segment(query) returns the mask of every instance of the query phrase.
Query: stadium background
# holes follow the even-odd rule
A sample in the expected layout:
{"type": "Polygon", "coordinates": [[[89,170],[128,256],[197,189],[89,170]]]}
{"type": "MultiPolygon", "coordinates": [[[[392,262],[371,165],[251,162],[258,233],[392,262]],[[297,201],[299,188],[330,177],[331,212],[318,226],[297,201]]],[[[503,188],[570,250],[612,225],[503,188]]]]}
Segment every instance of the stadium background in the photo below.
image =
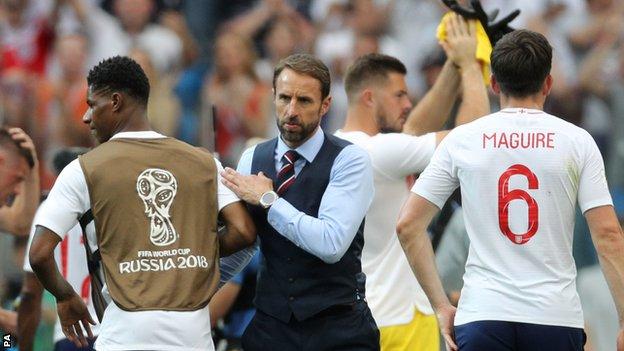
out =
{"type": "MultiPolygon", "coordinates": [[[[49,189],[53,183],[51,158],[55,151],[66,146],[93,146],[88,128],[80,122],[85,109],[86,75],[90,66],[102,59],[117,54],[132,55],[144,68],[153,84],[148,113],[155,128],[165,134],[217,151],[224,165],[235,165],[241,152],[250,140],[273,137],[277,132],[271,98],[272,67],[283,57],[295,52],[310,52],[322,59],[332,70],[332,107],[322,123],[325,131],[332,132],[341,127],[346,111],[346,99],[342,79],[345,69],[354,58],[367,52],[380,52],[399,57],[408,67],[407,81],[415,103],[432,84],[444,61],[444,55],[435,38],[435,30],[445,9],[438,0],[60,0],[0,0],[0,124],[22,127],[35,140],[42,166],[42,191],[49,189]]],[[[519,7],[523,13],[511,24],[516,28],[528,28],[544,34],[554,47],[553,72],[555,84],[545,110],[586,128],[597,141],[605,159],[608,177],[620,219],[624,220],[624,23],[624,0],[481,0],[485,10],[499,8],[502,16],[519,7]]],[[[599,309],[601,273],[596,269],[597,260],[586,228],[581,218],[577,226],[575,256],[579,270],[579,287],[590,332],[588,350],[592,349],[591,328],[602,328],[608,321],[600,316],[592,323],[592,315],[602,316],[599,309]]],[[[21,286],[21,264],[25,239],[0,234],[0,307],[11,309],[21,286]]],[[[43,321],[50,326],[54,318],[53,299],[47,296],[43,321]]]]}

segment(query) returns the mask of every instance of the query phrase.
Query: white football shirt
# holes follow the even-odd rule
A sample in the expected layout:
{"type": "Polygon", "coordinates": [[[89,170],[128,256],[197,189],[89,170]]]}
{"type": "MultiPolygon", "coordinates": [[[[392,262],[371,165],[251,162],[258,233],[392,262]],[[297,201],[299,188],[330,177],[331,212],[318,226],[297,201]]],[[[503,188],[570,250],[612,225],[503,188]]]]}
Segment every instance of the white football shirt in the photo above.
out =
{"type": "MultiPolygon", "coordinates": [[[[93,320],[97,323],[98,321],[92,301],[91,294],[90,276],[88,271],[86,255],[82,233],[81,225],[76,225],[63,235],[61,243],[55,248],[54,255],[58,268],[62,275],[77,293],[82,297],[85,302],[93,320]]],[[[23,268],[25,272],[33,273],[29,260],[29,252],[35,232],[35,227],[33,224],[30,234],[25,256],[23,268]]],[[[57,316],[54,329],[54,343],[65,338],[60,323],[57,316]]],[[[91,325],[91,329],[94,335],[99,335],[99,323],[95,325],[91,325]]],[[[88,233],[95,233],[94,225],[92,221],[86,228],[88,233]]],[[[40,212],[38,211],[34,219],[33,223],[37,223],[40,212]]]]}
{"type": "Polygon", "coordinates": [[[429,165],[411,190],[441,208],[448,197],[457,186],[461,186],[464,214],[470,245],[463,287],[455,321],[456,325],[483,320],[497,320],[583,328],[583,315],[575,284],[576,271],[572,251],[575,206],[577,201],[583,212],[595,207],[612,204],[605,177],[603,161],[595,142],[585,130],[539,110],[508,108],[455,129],[441,142],[429,165]]]}
{"type": "Polygon", "coordinates": [[[395,228],[400,209],[409,194],[406,177],[422,171],[430,161],[436,146],[435,132],[420,137],[399,133],[388,133],[371,136],[361,131],[345,132],[339,130],[334,135],[349,141],[369,152],[374,173],[375,196],[366,216],[364,232],[364,245],[362,253],[362,269],[366,276],[366,297],[374,318],[379,327],[398,325],[409,323],[414,318],[414,308],[424,314],[434,314],[423,290],[414,276],[396,234],[395,228]]]}
{"type": "MultiPolygon", "coordinates": [[[[144,350],[181,351],[197,351],[214,350],[212,339],[208,306],[199,310],[186,312],[174,311],[141,311],[131,312],[120,309],[110,298],[105,284],[102,293],[109,303],[105,311],[99,334],[95,347],[98,351],[144,350]]],[[[73,160],[59,175],[44,205],[40,207],[41,214],[35,224],[43,226],[58,234],[66,231],[77,223],[77,219],[91,207],[87,183],[83,172],[77,160],[73,160]]],[[[219,172],[223,170],[221,163],[215,159],[217,166],[217,194],[219,211],[232,202],[241,201],[234,193],[222,184],[219,172]]],[[[113,138],[162,138],[166,136],[150,131],[142,132],[125,132],[116,134],[113,138]]],[[[88,236],[89,244],[93,249],[97,249],[95,237],[88,236]]]]}

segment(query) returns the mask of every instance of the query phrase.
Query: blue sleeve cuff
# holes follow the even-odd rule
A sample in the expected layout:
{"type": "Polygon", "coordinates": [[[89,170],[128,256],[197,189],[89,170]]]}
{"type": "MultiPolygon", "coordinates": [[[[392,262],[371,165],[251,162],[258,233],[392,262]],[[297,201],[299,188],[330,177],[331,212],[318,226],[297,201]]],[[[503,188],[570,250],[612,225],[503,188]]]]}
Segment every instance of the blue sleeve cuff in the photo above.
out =
{"type": "Polygon", "coordinates": [[[267,219],[269,224],[279,233],[292,241],[298,245],[293,239],[292,233],[294,229],[294,224],[297,218],[303,214],[287,201],[282,198],[278,198],[275,202],[269,209],[267,219]]]}

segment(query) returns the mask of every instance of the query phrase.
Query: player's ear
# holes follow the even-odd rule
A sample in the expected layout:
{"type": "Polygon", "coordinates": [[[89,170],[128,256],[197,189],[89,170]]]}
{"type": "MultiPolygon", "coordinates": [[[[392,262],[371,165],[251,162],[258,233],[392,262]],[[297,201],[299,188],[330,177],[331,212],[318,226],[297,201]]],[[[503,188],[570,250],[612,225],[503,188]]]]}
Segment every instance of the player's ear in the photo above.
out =
{"type": "Polygon", "coordinates": [[[496,95],[500,95],[500,87],[494,75],[492,73],[490,76],[490,85],[492,89],[492,90],[496,95]]]}
{"type": "Polygon", "coordinates": [[[118,92],[114,92],[111,96],[111,100],[112,108],[113,112],[118,112],[123,102],[123,95],[118,92]]]}
{"type": "Polygon", "coordinates": [[[547,96],[549,95],[552,88],[553,83],[553,79],[552,75],[549,74],[545,79],[542,88],[542,95],[547,96]]]}
{"type": "Polygon", "coordinates": [[[373,92],[372,90],[367,88],[363,90],[360,94],[360,98],[363,104],[368,107],[373,107],[374,103],[374,99],[373,92]]]}

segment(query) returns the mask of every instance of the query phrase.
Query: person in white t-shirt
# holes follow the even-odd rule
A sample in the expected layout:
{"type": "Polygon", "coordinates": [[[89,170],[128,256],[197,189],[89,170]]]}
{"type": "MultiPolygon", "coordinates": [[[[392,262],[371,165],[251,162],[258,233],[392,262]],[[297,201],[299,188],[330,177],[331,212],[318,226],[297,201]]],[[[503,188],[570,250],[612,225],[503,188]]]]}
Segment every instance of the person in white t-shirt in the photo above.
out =
{"type": "MultiPolygon", "coordinates": [[[[132,145],[149,145],[165,159],[171,156],[171,150],[176,150],[176,157],[185,157],[181,162],[186,162],[188,167],[195,167],[194,162],[205,158],[193,158],[187,147],[174,140],[161,140],[166,137],[151,130],[147,117],[147,102],[149,94],[149,83],[141,67],[130,58],[117,56],[101,62],[89,72],[87,102],[89,107],[83,119],[90,126],[101,146],[118,138],[131,141],[132,145]]],[[[54,261],[53,250],[59,243],[64,233],[76,225],[78,218],[90,211],[92,198],[85,174],[78,160],[74,160],[61,172],[47,200],[39,211],[36,233],[31,246],[29,255],[31,266],[44,287],[56,297],[58,313],[64,335],[78,346],[87,346],[85,334],[92,336],[89,324],[93,322],[81,297],[61,275],[54,261]]],[[[161,309],[141,305],[141,301],[131,301],[142,307],[137,311],[123,309],[111,299],[112,291],[106,284],[101,292],[108,302],[95,346],[98,351],[117,350],[159,350],[166,351],[213,350],[208,307],[174,309],[167,306],[161,309]]],[[[218,239],[220,252],[234,252],[253,243],[255,239],[255,228],[244,206],[234,194],[221,184],[219,173],[223,168],[216,159],[215,176],[217,195],[207,187],[205,197],[216,197],[219,216],[223,219],[227,229],[218,239]]],[[[103,233],[96,233],[97,237],[88,237],[88,244],[94,252],[100,245],[112,251],[120,250],[101,241],[103,233]]],[[[179,192],[178,184],[189,184],[187,175],[169,175],[174,179],[173,189],[179,192]]],[[[175,279],[169,281],[174,283],[193,271],[174,266],[175,279]]],[[[197,208],[198,213],[185,218],[197,224],[197,218],[210,215],[207,208],[197,208]]],[[[187,292],[191,287],[178,284],[179,289],[158,293],[175,295],[187,292]]],[[[151,274],[142,276],[153,280],[153,274],[159,274],[169,269],[149,266],[151,274]]],[[[174,239],[181,241],[186,237],[211,233],[192,233],[188,230],[174,239]]],[[[115,161],[129,164],[128,155],[121,154],[115,155],[115,161]]],[[[161,191],[156,201],[160,211],[166,199],[161,191]]],[[[136,182],[136,175],[128,173],[132,180],[123,181],[124,186],[136,182]]],[[[121,201],[117,201],[113,207],[132,208],[121,201]]],[[[182,225],[173,218],[168,222],[171,227],[182,225]]],[[[109,232],[107,238],[113,240],[112,236],[126,233],[109,232]]],[[[134,280],[135,284],[145,287],[146,281],[134,280]]],[[[112,272],[104,270],[107,284],[112,272]]],[[[138,240],[147,241],[144,236],[132,235],[138,240]]],[[[98,214],[94,208],[95,223],[98,224],[98,214]]],[[[203,256],[210,263],[215,258],[203,256]]],[[[134,287],[127,285],[120,285],[127,290],[134,287]]],[[[112,172],[115,179],[124,178],[112,172]]],[[[133,186],[132,192],[139,191],[138,186],[133,186]]],[[[147,242],[155,243],[150,237],[147,242]]],[[[135,151],[127,146],[125,150],[135,151]]],[[[191,265],[189,258],[186,268],[191,265]]],[[[99,148],[82,156],[87,156],[99,148]]],[[[159,169],[166,175],[168,171],[159,169]]],[[[107,264],[103,258],[103,268],[107,264]]],[[[140,217],[146,214],[136,213],[140,217]]],[[[204,191],[200,188],[193,191],[204,191]]]]}
{"type": "MultiPolygon", "coordinates": [[[[77,224],[67,232],[62,239],[61,244],[54,250],[54,258],[62,275],[79,294],[84,300],[91,316],[95,320],[96,316],[91,297],[91,288],[90,279],[85,252],[82,228],[77,224]]],[[[44,290],[33,271],[29,261],[28,253],[34,237],[36,227],[33,224],[30,234],[23,267],[25,273],[22,286],[21,299],[18,309],[18,330],[20,351],[29,351],[33,349],[34,336],[41,317],[41,298],[44,290]]],[[[85,148],[68,148],[60,151],[54,157],[54,164],[57,175],[65,166],[79,155],[89,151],[85,148]]],[[[75,348],[62,332],[58,318],[55,324],[53,340],[55,351],[60,351],[75,348]]],[[[94,236],[95,229],[93,223],[89,223],[86,227],[89,236],[94,236]]],[[[97,336],[99,332],[99,325],[97,324],[92,327],[93,336],[97,336]]],[[[92,346],[94,339],[88,340],[90,345],[89,349],[93,350],[92,346]]],[[[39,222],[38,214],[33,221],[33,223],[39,222]]]]}
{"type": "Polygon", "coordinates": [[[602,158],[594,140],[586,131],[541,110],[553,84],[551,74],[552,48],[541,34],[525,30],[517,30],[506,35],[497,43],[491,55],[492,69],[491,81],[494,92],[499,94],[502,110],[453,130],[438,147],[429,165],[419,178],[402,210],[397,227],[399,238],[413,269],[439,318],[442,334],[452,350],[550,350],[582,350],[585,341],[582,310],[575,284],[576,273],[572,252],[575,205],[577,201],[586,218],[620,317],[619,350],[624,350],[624,237],[617,220],[607,185],[602,158]],[[457,186],[461,186],[463,209],[470,245],[463,286],[457,311],[448,301],[436,270],[430,242],[426,235],[427,224],[457,186]]]}
{"type": "Polygon", "coordinates": [[[406,68],[397,58],[380,54],[367,54],[357,59],[347,70],[345,82],[349,105],[345,126],[334,134],[365,149],[370,155],[374,170],[375,197],[367,215],[364,233],[365,243],[362,254],[362,268],[367,277],[366,284],[367,300],[380,330],[381,350],[439,351],[439,333],[435,315],[422,289],[413,275],[395,232],[395,224],[401,205],[409,194],[406,178],[423,171],[429,162],[438,143],[447,135],[448,131],[433,132],[441,129],[458,95],[461,81],[462,100],[470,103],[461,105],[456,123],[462,124],[489,113],[489,104],[479,62],[475,59],[476,41],[474,23],[468,24],[460,16],[453,16],[447,22],[449,35],[443,46],[446,50],[448,58],[434,86],[413,110],[409,99],[405,80],[406,68]]]}

